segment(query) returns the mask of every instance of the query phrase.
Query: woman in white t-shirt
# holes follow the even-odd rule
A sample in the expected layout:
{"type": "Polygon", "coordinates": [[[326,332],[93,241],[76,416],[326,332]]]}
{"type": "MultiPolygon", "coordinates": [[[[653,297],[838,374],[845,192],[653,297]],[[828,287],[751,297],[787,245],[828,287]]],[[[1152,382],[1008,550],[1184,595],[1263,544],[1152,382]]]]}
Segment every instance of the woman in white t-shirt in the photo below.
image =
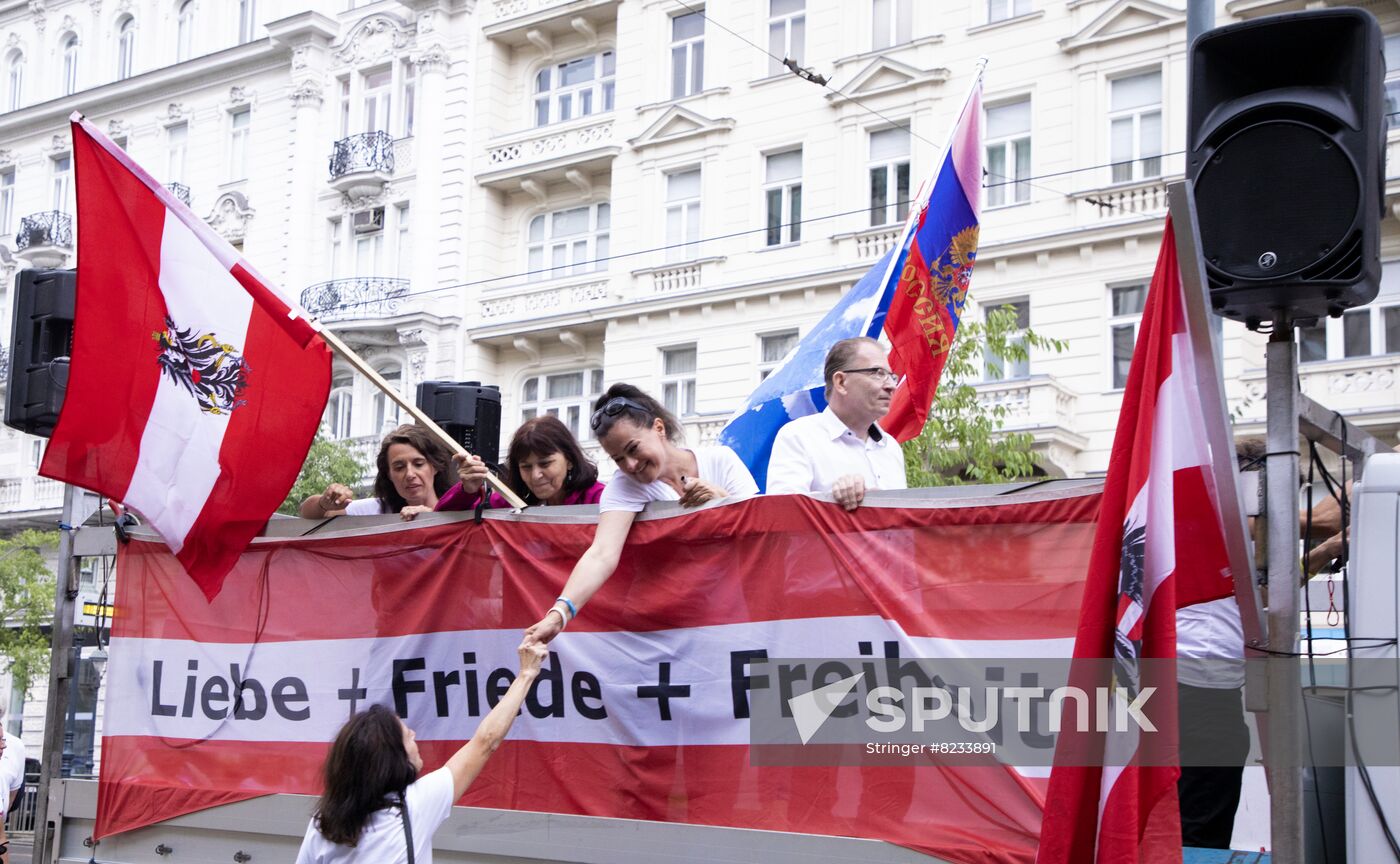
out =
{"type": "Polygon", "coordinates": [[[603,492],[599,504],[600,515],[591,546],[577,562],[558,599],[541,620],[526,630],[526,642],[546,643],[555,637],[614,572],[635,516],[651,501],[677,501],[687,508],[730,497],[745,497],[758,494],[757,486],[746,466],[732,449],[719,445],[688,449],[680,446],[684,439],[680,423],[661,404],[633,385],[616,383],[596,401],[590,423],[594,436],[619,468],[603,492]]]}
{"type": "Polygon", "coordinates": [[[433,836],[507,734],[530,687],[538,675],[547,651],[542,644],[520,645],[520,671],[505,694],[479,725],[473,737],[437,770],[420,777],[423,764],[413,732],[387,707],[377,704],[351,718],[341,729],[332,745],[324,767],[324,791],[306,832],[296,864],[431,864],[433,836]]]}

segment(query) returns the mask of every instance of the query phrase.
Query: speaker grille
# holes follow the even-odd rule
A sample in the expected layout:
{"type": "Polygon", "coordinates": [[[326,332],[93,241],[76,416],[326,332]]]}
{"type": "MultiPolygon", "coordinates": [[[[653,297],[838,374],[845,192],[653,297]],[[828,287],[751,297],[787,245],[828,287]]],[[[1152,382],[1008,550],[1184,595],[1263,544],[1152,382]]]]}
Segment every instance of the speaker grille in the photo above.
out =
{"type": "Polygon", "coordinates": [[[1204,251],[1209,266],[1229,279],[1282,280],[1311,273],[1310,278],[1334,279],[1361,271],[1361,245],[1354,230],[1363,189],[1355,165],[1333,138],[1310,124],[1287,120],[1274,120],[1247,126],[1221,143],[1208,159],[1195,184],[1204,251]]]}

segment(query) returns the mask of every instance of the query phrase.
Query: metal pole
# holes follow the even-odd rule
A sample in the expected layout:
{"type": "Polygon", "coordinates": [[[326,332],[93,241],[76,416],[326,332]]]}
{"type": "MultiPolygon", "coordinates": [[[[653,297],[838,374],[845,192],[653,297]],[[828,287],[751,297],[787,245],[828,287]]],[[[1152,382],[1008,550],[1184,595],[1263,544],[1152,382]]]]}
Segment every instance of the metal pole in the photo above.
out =
{"type": "MultiPolygon", "coordinates": [[[[1299,418],[1300,396],[1297,384],[1297,362],[1292,323],[1286,312],[1280,310],[1274,321],[1274,330],[1267,347],[1267,417],[1268,649],[1290,655],[1297,651],[1299,631],[1300,560],[1299,555],[1299,418]]],[[[1268,687],[1272,857],[1274,864],[1305,864],[1301,757],[1303,750],[1300,665],[1293,656],[1274,656],[1268,663],[1268,687]]]]}
{"type": "Polygon", "coordinates": [[[60,793],[62,786],[55,782],[60,778],[70,695],[70,680],[75,673],[72,650],[78,578],[77,559],[74,554],[74,527],[85,518],[82,489],[66,484],[62,517],[63,528],[60,533],[56,574],[55,610],[51,630],[51,663],[41,758],[41,771],[37,795],[33,858],[35,864],[53,861],[55,825],[50,823],[50,814],[61,813],[60,793]]]}
{"type": "Polygon", "coordinates": [[[1188,46],[1196,37],[1215,27],[1215,15],[1214,0],[1187,0],[1187,38],[1188,46]]]}

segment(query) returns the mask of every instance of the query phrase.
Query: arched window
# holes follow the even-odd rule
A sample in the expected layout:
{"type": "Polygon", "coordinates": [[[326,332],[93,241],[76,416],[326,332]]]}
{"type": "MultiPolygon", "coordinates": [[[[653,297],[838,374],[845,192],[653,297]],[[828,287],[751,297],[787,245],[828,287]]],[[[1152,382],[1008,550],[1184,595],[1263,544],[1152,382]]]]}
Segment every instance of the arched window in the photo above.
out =
{"type": "Polygon", "coordinates": [[[176,36],[177,62],[190,59],[193,55],[194,44],[195,10],[195,0],[185,0],[179,7],[177,15],[177,31],[176,36]]]}
{"type": "Polygon", "coordinates": [[[24,55],[20,52],[16,51],[9,56],[7,63],[6,110],[16,110],[23,106],[24,55]]]}
{"type": "Polygon", "coordinates": [[[122,18],[118,26],[117,67],[117,80],[129,78],[133,73],[135,49],[136,29],[134,18],[128,15],[122,18]]]}
{"type": "Polygon", "coordinates": [[[63,62],[62,95],[70,95],[76,92],[78,87],[79,41],[75,34],[69,33],[62,41],[63,62]]]}
{"type": "MultiPolygon", "coordinates": [[[[373,401],[374,434],[383,435],[400,425],[400,407],[383,391],[376,390],[373,401]]],[[[377,370],[381,376],[396,390],[402,390],[402,368],[398,365],[377,370]]]]}
{"type": "Polygon", "coordinates": [[[350,377],[335,378],[328,400],[324,419],[329,437],[336,440],[349,438],[351,434],[351,426],[353,401],[350,377]]]}

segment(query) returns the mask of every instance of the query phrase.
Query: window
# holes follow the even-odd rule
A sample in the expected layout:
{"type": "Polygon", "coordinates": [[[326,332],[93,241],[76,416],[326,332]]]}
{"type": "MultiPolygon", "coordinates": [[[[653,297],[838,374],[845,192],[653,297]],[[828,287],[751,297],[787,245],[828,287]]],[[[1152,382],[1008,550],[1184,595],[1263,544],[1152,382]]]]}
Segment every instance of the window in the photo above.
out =
{"type": "Polygon", "coordinates": [[[70,95],[76,92],[78,87],[79,42],[77,36],[69,33],[63,41],[63,54],[62,95],[70,95]]]}
{"type": "Polygon", "coordinates": [[[1400,353],[1400,306],[1380,307],[1381,327],[1381,339],[1384,352],[1389,354],[1400,353]]]}
{"type": "MultiPolygon", "coordinates": [[[[400,406],[382,390],[376,389],[372,401],[374,429],[373,434],[382,436],[400,425],[400,406]]],[[[402,391],[402,370],[400,366],[395,366],[377,370],[382,378],[396,391],[402,391]]]]}
{"type": "Polygon", "coordinates": [[[536,215],[529,223],[527,241],[527,268],[530,280],[534,281],[608,269],[606,259],[610,253],[610,205],[605,203],[536,215]]]}
{"type": "Polygon", "coordinates": [[[765,164],[766,245],[771,246],[799,242],[801,238],[802,164],[801,149],[766,156],[765,164]]]}
{"type": "Polygon", "coordinates": [[[877,50],[909,42],[912,38],[912,0],[872,0],[872,48],[877,50]]]}
{"type": "Polygon", "coordinates": [[[71,155],[56,156],[51,159],[52,181],[52,210],[71,214],[72,188],[72,160],[71,155]]]}
{"type": "Polygon", "coordinates": [[[351,98],[350,93],[351,85],[348,78],[339,79],[340,105],[340,138],[346,138],[350,133],[350,118],[351,98]]]}
{"type": "Polygon", "coordinates": [[[1030,0],[988,0],[988,23],[995,22],[1028,14],[1031,10],[1030,0]]]}
{"type": "Polygon", "coordinates": [[[239,44],[254,41],[256,26],[256,0],[239,0],[238,6],[239,14],[238,24],[239,44]]]}
{"type": "Polygon", "coordinates": [[[413,264],[410,225],[410,206],[407,202],[395,207],[396,223],[396,255],[397,265],[396,270],[399,277],[404,278],[410,278],[413,264]]]}
{"type": "Polygon", "coordinates": [[[1298,327],[1299,362],[1314,362],[1327,360],[1327,340],[1325,319],[1319,319],[1311,325],[1298,327]]]}
{"type": "Polygon", "coordinates": [[[13,223],[16,174],[14,167],[0,172],[0,235],[8,236],[14,233],[13,223]]]}
{"type": "Polygon", "coordinates": [[[392,69],[385,69],[364,74],[363,83],[363,132],[388,131],[390,127],[390,120],[392,105],[392,69]]]}
{"type": "Polygon", "coordinates": [[[332,281],[338,277],[340,270],[343,244],[342,235],[342,219],[338,217],[328,220],[328,240],[329,274],[332,281]]]}
{"type": "Polygon", "coordinates": [[[536,74],[535,97],[535,126],[541,126],[613,110],[615,91],[615,60],[613,52],[607,51],[542,69],[536,74]]]}
{"type": "Polygon", "coordinates": [[[1370,309],[1365,309],[1346,311],[1342,317],[1343,341],[1343,357],[1369,356],[1372,352],[1370,309]]]}
{"type": "Polygon", "coordinates": [[[603,391],[603,373],[601,369],[584,369],[553,374],[528,378],[522,387],[521,410],[521,422],[547,414],[559,418],[581,442],[593,436],[587,420],[591,414],[591,406],[603,391]]]}
{"type": "Polygon", "coordinates": [[[666,261],[673,262],[693,259],[698,255],[700,230],[700,212],[701,171],[697,168],[666,174],[666,261]]]}
{"type": "Polygon", "coordinates": [[[1112,389],[1122,389],[1126,385],[1138,328],[1145,303],[1148,287],[1145,283],[1110,288],[1110,310],[1109,333],[1111,345],[1111,373],[1112,389]]]}
{"type": "Polygon", "coordinates": [[[185,175],[188,131],[187,124],[182,122],[170,126],[166,128],[167,150],[167,182],[183,182],[185,175]]]}
{"type": "Polygon", "coordinates": [[[796,329],[770,334],[760,335],[760,353],[758,369],[760,382],[765,379],[776,370],[786,356],[798,342],[799,335],[796,329]]]}
{"type": "Polygon", "coordinates": [[[411,137],[414,133],[416,77],[416,68],[412,63],[408,63],[403,66],[401,86],[402,137],[411,137]]]}
{"type": "Polygon", "coordinates": [[[331,392],[328,399],[325,417],[329,437],[333,439],[343,439],[351,437],[351,427],[353,400],[350,377],[346,376],[334,379],[331,392]]]}
{"type": "Polygon", "coordinates": [[[673,99],[699,93],[703,88],[704,42],[704,12],[693,12],[672,17],[671,68],[671,95],[673,99]]]}
{"type": "MultiPolygon", "coordinates": [[[[991,382],[1025,378],[1029,376],[1029,359],[1009,360],[988,351],[984,353],[984,380],[991,382]]],[[[1029,326],[1029,299],[1019,298],[1002,302],[988,307],[985,314],[988,318],[994,310],[1010,307],[1016,316],[1015,331],[1008,334],[1008,343],[1025,346],[1025,332],[1029,326]]]]}
{"type": "Polygon", "coordinates": [[[803,65],[805,50],[805,0],[770,0],[768,31],[768,52],[771,56],[769,64],[769,75],[778,75],[786,70],[780,58],[791,58],[799,65],[803,65]]]}
{"type": "Polygon", "coordinates": [[[1388,129],[1400,128],[1400,35],[1391,35],[1384,38],[1384,56],[1386,72],[1385,85],[1385,117],[1388,129]]]}
{"type": "Polygon", "coordinates": [[[24,56],[18,52],[14,52],[9,57],[7,65],[6,110],[11,111],[19,109],[23,103],[24,56]]]}
{"type": "Polygon", "coordinates": [[[116,76],[118,80],[125,79],[133,75],[135,51],[136,28],[134,20],[131,16],[125,16],[118,27],[117,71],[116,76]]]}
{"type": "Polygon", "coordinates": [[[186,0],[180,6],[177,13],[176,56],[177,62],[187,60],[193,56],[195,39],[194,0],[186,0]]]}
{"type": "Polygon", "coordinates": [[[41,438],[30,441],[30,453],[32,466],[37,469],[41,465],[45,448],[46,440],[41,438]]]}
{"type": "Polygon", "coordinates": [[[1319,319],[1309,326],[1297,328],[1300,362],[1315,362],[1400,353],[1400,304],[1351,310],[1344,312],[1340,319],[1319,319]]]}
{"type": "Polygon", "coordinates": [[[695,401],[697,357],[696,346],[688,346],[662,349],[662,401],[667,410],[677,416],[691,415],[695,413],[695,401]]]}
{"type": "Polygon", "coordinates": [[[871,226],[876,226],[904,221],[909,212],[910,142],[909,131],[903,127],[871,132],[869,178],[871,226]]]}
{"type": "Polygon", "coordinates": [[[229,167],[229,180],[242,180],[248,177],[248,157],[251,111],[246,106],[233,112],[230,116],[229,167]]]}
{"type": "Polygon", "coordinates": [[[987,207],[995,207],[1030,201],[1030,185],[1026,181],[1031,175],[1031,107],[1029,98],[987,108],[986,114],[986,161],[988,177],[987,207]]]}
{"type": "Polygon", "coordinates": [[[359,225],[355,225],[355,268],[354,275],[359,277],[380,276],[384,249],[384,236],[382,214],[380,212],[376,227],[363,232],[359,225]]]}
{"type": "Polygon", "coordinates": [[[1161,159],[1162,147],[1161,76],[1159,71],[1110,80],[1110,158],[1113,182],[1117,183],[1161,176],[1162,171],[1161,159]]]}

